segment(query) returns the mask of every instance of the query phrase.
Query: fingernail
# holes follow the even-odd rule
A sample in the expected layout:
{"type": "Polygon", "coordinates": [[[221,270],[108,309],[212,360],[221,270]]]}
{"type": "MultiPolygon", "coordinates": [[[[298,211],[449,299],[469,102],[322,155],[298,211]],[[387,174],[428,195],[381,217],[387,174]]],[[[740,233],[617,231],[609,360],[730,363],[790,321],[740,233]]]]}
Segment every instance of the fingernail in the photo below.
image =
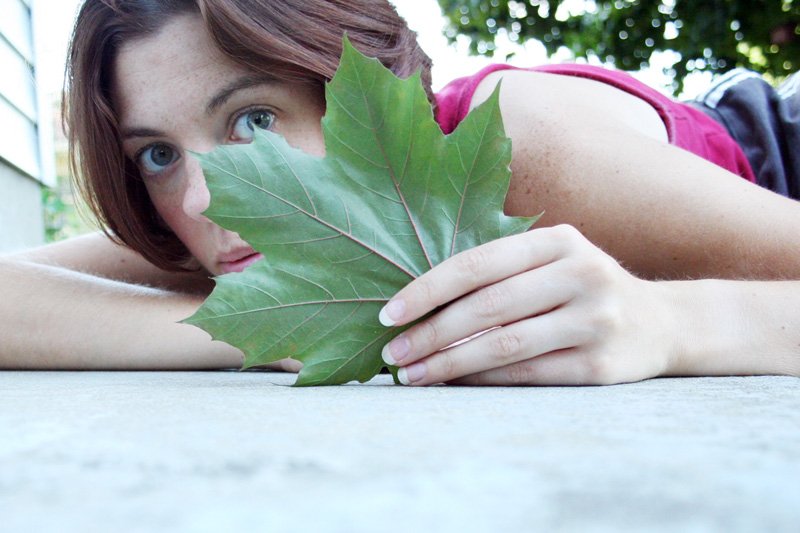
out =
{"type": "Polygon", "coordinates": [[[421,362],[406,367],[400,368],[398,372],[398,378],[403,385],[410,385],[420,381],[425,377],[427,372],[425,363],[421,362]]]}
{"type": "Polygon", "coordinates": [[[379,320],[381,324],[387,327],[393,326],[401,319],[405,309],[405,304],[403,300],[390,300],[381,310],[379,314],[379,320]]]}
{"type": "Polygon", "coordinates": [[[382,350],[382,358],[387,364],[394,365],[403,360],[408,356],[410,349],[410,344],[408,340],[404,335],[400,335],[390,342],[385,345],[382,350]]]}

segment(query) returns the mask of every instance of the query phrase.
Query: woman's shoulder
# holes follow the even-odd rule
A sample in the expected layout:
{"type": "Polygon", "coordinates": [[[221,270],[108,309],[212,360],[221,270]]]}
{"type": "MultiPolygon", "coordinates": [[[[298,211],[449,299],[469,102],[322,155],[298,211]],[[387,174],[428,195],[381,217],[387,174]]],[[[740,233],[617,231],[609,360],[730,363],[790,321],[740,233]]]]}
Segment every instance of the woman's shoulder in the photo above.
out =
{"type": "Polygon", "coordinates": [[[474,75],[454,81],[439,92],[437,118],[445,133],[452,131],[468,112],[489,97],[498,84],[502,82],[501,105],[505,121],[527,121],[530,125],[583,127],[593,124],[618,124],[635,129],[659,140],[666,141],[670,140],[670,99],[622,72],[588,65],[565,64],[522,68],[506,65],[490,65],[474,75]]]}

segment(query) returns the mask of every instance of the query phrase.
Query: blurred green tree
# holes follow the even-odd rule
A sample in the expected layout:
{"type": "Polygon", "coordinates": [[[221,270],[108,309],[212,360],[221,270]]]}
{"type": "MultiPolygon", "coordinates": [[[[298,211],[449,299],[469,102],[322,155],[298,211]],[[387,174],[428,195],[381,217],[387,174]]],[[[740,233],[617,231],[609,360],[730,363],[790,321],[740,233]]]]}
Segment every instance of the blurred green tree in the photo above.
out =
{"type": "Polygon", "coordinates": [[[647,67],[654,51],[673,50],[682,58],[670,68],[674,91],[681,91],[683,77],[694,70],[721,73],[739,65],[763,73],[769,78],[779,79],[796,70],[800,62],[800,1],[789,0],[471,0],[438,0],[450,24],[446,34],[452,42],[460,34],[468,37],[472,53],[493,56],[497,36],[504,32],[511,41],[523,42],[531,38],[542,42],[549,56],[564,46],[577,57],[594,57],[625,70],[635,70],[647,67]]]}

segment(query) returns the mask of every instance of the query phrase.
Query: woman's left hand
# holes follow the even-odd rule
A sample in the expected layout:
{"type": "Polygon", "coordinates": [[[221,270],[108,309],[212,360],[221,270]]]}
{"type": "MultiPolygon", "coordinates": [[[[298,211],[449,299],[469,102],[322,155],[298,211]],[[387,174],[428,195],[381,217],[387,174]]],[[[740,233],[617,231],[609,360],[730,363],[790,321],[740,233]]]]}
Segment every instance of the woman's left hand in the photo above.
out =
{"type": "Polygon", "coordinates": [[[402,325],[413,321],[442,306],[441,310],[396,337],[382,350],[385,362],[400,366],[399,377],[404,384],[427,385],[443,382],[474,385],[573,385],[606,384],[636,381],[667,373],[681,335],[661,285],[634,277],[571,226],[538,229],[491,242],[458,254],[440,264],[399,291],[380,312],[383,325],[402,325]]]}

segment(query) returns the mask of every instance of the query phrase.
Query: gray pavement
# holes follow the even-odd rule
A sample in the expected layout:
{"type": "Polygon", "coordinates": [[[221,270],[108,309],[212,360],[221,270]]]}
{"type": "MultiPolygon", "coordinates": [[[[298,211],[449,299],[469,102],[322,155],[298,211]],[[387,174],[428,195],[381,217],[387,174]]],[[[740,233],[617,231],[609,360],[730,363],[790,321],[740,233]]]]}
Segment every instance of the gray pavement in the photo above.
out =
{"type": "Polygon", "coordinates": [[[781,377],[662,379],[621,386],[578,388],[403,388],[382,375],[366,385],[305,389],[287,387],[294,376],[268,372],[105,373],[101,372],[0,372],[0,532],[56,531],[345,531],[800,531],[800,379],[781,377]]]}

